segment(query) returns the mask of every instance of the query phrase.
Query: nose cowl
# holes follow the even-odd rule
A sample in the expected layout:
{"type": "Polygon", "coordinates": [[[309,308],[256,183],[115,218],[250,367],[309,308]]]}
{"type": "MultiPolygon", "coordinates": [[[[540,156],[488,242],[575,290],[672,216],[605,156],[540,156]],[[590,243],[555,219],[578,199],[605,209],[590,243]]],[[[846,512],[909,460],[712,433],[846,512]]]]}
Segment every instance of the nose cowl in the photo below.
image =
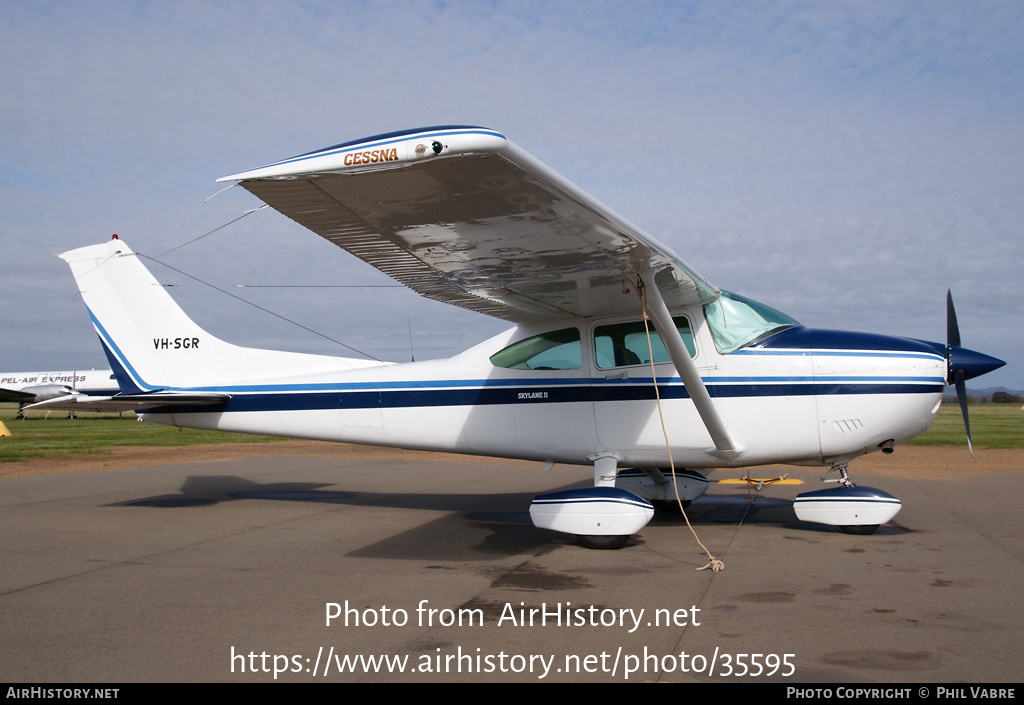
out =
{"type": "Polygon", "coordinates": [[[958,371],[963,370],[964,374],[963,379],[971,379],[988,373],[1005,365],[1004,361],[972,350],[950,345],[947,349],[948,370],[947,379],[948,383],[953,384],[958,371]]]}

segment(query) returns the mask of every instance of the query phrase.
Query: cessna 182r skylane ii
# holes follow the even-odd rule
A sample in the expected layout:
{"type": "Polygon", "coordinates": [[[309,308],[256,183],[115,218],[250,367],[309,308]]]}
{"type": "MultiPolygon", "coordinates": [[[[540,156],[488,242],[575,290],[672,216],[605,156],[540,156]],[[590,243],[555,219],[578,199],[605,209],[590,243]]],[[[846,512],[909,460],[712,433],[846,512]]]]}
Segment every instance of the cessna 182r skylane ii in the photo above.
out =
{"type": "Polygon", "coordinates": [[[799,518],[866,534],[892,518],[901,505],[891,494],[850,484],[845,466],[853,458],[907,441],[929,428],[948,382],[964,393],[964,380],[999,367],[1002,361],[961,348],[951,306],[948,345],[877,335],[809,329],[765,305],[716,288],[672,252],[490,129],[447,126],[390,133],[330,147],[220,179],[237,182],[268,205],[427,297],[511,321],[516,327],[449,359],[399,364],[243,348],[218,340],[187,317],[123,241],[115,240],[65,253],[122,391],[109,401],[139,410],[145,420],[183,426],[475,454],[594,466],[594,487],[537,496],[530,509],[535,525],[578,535],[588,547],[618,547],[650,521],[654,503],[692,499],[704,492],[709,482],[698,470],[779,463],[830,467],[840,474],[836,487],[800,495],[794,505],[799,518]]]}

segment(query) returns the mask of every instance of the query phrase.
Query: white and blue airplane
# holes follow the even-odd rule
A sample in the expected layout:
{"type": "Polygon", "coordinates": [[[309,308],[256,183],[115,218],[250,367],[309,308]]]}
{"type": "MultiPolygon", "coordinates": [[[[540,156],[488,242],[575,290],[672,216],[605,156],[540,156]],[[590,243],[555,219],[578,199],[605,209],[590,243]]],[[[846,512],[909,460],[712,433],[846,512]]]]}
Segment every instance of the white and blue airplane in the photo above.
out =
{"type": "Polygon", "coordinates": [[[530,509],[535,525],[577,535],[585,546],[618,548],[652,518],[652,502],[685,504],[705,491],[709,481],[698,471],[782,463],[826,467],[839,473],[836,487],[800,495],[794,507],[801,519],[835,525],[851,533],[869,533],[895,515],[901,504],[889,494],[849,483],[846,464],[861,455],[891,448],[924,432],[936,416],[946,383],[957,384],[1003,365],[996,359],[961,348],[950,303],[948,344],[869,334],[809,329],[776,310],[714,286],[671,251],[489,128],[446,126],[389,133],[338,145],[219,179],[237,182],[262,201],[426,297],[505,319],[515,327],[449,359],[397,364],[238,347],[210,335],[183,312],[121,239],[64,253],[122,391],[111,400],[139,411],[143,419],[171,425],[505,457],[594,467],[594,487],[538,496],[530,509]]]}
{"type": "Polygon", "coordinates": [[[109,369],[103,370],[83,370],[28,372],[0,372],[0,400],[15,402],[19,403],[19,417],[25,407],[46,401],[50,403],[47,408],[70,411],[81,410],[86,408],[77,403],[79,399],[87,400],[93,403],[89,410],[104,410],[97,405],[99,398],[115,396],[120,391],[114,375],[109,369]]]}

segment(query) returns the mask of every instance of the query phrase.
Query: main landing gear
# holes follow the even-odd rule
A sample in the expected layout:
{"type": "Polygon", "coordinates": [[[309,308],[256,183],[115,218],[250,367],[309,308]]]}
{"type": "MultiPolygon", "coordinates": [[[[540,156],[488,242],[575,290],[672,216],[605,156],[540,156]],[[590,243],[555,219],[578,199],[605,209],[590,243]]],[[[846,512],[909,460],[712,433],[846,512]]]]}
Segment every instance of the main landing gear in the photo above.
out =
{"type": "Polygon", "coordinates": [[[709,486],[709,481],[705,476],[695,470],[679,469],[673,470],[666,468],[649,468],[639,469],[634,468],[618,471],[616,486],[626,489],[650,501],[657,512],[679,515],[692,501],[706,492],[709,486]]]}
{"type": "Polygon", "coordinates": [[[609,536],[589,535],[576,535],[580,544],[587,548],[598,550],[613,550],[621,548],[627,542],[630,537],[629,535],[613,535],[609,536]]]}
{"type": "Polygon", "coordinates": [[[879,489],[868,487],[860,487],[849,481],[846,463],[839,463],[832,466],[821,481],[829,483],[838,483],[839,487],[804,493],[797,496],[793,505],[797,518],[803,521],[838,526],[845,534],[866,535],[874,533],[881,525],[891,520],[900,511],[901,503],[897,498],[879,489]],[[839,472],[840,478],[827,479],[832,472],[839,472]]]}
{"type": "Polygon", "coordinates": [[[530,508],[531,520],[538,527],[576,535],[580,543],[587,548],[610,550],[622,547],[632,535],[641,530],[654,515],[654,508],[648,500],[634,493],[615,486],[619,456],[611,453],[604,453],[590,459],[594,461],[595,483],[592,487],[545,494],[535,497],[530,508]]]}
{"type": "Polygon", "coordinates": [[[619,456],[613,453],[603,453],[591,458],[594,463],[594,487],[541,495],[535,498],[530,509],[531,518],[536,526],[576,535],[580,543],[587,548],[608,550],[622,547],[632,535],[640,531],[653,517],[655,509],[680,514],[680,501],[684,507],[707,490],[709,483],[703,475],[691,470],[676,469],[675,475],[668,469],[647,468],[643,469],[630,468],[618,470],[619,456]]]}

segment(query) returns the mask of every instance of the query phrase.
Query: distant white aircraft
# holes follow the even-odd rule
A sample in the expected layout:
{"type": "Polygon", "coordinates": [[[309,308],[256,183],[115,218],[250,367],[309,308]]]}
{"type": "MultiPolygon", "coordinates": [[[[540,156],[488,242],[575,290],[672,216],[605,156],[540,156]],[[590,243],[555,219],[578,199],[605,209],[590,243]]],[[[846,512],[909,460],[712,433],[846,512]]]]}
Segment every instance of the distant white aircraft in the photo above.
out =
{"type": "Polygon", "coordinates": [[[51,402],[47,408],[73,411],[84,409],[76,403],[79,397],[91,398],[109,397],[119,392],[116,380],[110,369],[104,370],[81,370],[46,372],[14,372],[0,373],[0,399],[19,403],[19,415],[25,406],[45,401],[51,402]]]}
{"type": "Polygon", "coordinates": [[[936,416],[947,381],[957,386],[1004,363],[961,347],[950,300],[949,345],[872,334],[814,330],[756,301],[718,289],[672,252],[490,129],[460,125],[390,133],[339,145],[220,179],[237,182],[271,206],[425,296],[508,320],[516,327],[449,359],[399,364],[242,348],[220,340],[199,327],[178,307],[123,241],[115,240],[65,253],[122,391],[110,401],[141,411],[143,419],[174,425],[486,455],[593,466],[595,487],[537,496],[530,510],[536,525],[574,534],[588,547],[618,547],[651,520],[654,502],[690,501],[709,486],[699,469],[734,468],[776,463],[830,467],[840,475],[834,488],[801,494],[794,506],[800,518],[867,534],[896,515],[901,503],[883,491],[855,486],[847,480],[847,462],[870,451],[887,451],[925,431],[936,416]]]}

